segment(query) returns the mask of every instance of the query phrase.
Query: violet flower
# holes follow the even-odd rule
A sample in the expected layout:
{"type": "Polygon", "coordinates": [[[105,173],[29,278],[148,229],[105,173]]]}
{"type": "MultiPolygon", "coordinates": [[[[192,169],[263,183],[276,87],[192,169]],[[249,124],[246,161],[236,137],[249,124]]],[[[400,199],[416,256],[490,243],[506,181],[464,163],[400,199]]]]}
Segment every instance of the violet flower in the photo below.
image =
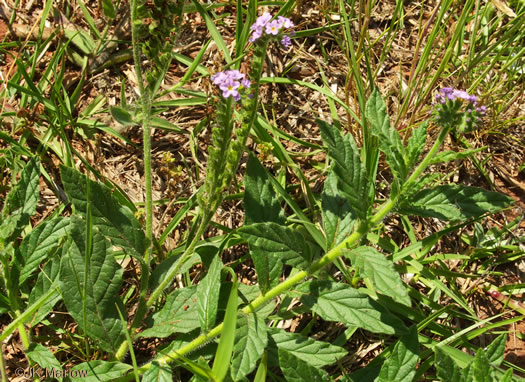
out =
{"type": "MultiPolygon", "coordinates": [[[[296,33],[292,29],[295,25],[290,19],[282,16],[279,16],[271,22],[272,16],[268,13],[264,13],[263,15],[259,16],[255,22],[250,28],[252,33],[249,39],[250,42],[255,43],[259,39],[265,35],[270,36],[280,36],[284,30],[290,30],[289,33],[292,37],[296,33]]],[[[289,35],[282,34],[281,41],[282,45],[288,48],[291,44],[291,40],[289,35]]]]}
{"type": "Polygon", "coordinates": [[[481,116],[485,116],[487,110],[485,106],[479,106],[481,107],[477,107],[476,110],[481,116]]]}
{"type": "Polygon", "coordinates": [[[285,48],[289,48],[291,45],[291,40],[289,36],[287,35],[283,35],[282,40],[281,38],[281,43],[285,48]]]}
{"type": "Polygon", "coordinates": [[[267,24],[266,23],[265,30],[266,34],[272,35],[276,36],[279,32],[282,26],[282,22],[281,24],[278,20],[275,20],[271,22],[267,24]]]}
{"type": "Polygon", "coordinates": [[[221,91],[224,98],[233,97],[234,101],[239,101],[241,98],[240,90],[249,89],[251,84],[249,80],[245,78],[246,76],[238,70],[228,70],[223,72],[219,72],[215,74],[211,77],[213,83],[218,86],[221,91]]]}
{"type": "Polygon", "coordinates": [[[290,29],[295,27],[294,23],[288,18],[280,16],[278,16],[277,19],[285,29],[290,29]]]}
{"type": "Polygon", "coordinates": [[[233,96],[234,100],[235,99],[240,96],[237,90],[240,86],[240,83],[230,78],[227,81],[223,82],[220,86],[220,88],[223,92],[223,97],[228,98],[229,96],[233,96]]]}
{"type": "Polygon", "coordinates": [[[252,35],[249,40],[250,42],[254,42],[261,37],[262,37],[263,33],[263,29],[266,25],[271,19],[271,14],[267,13],[264,13],[264,14],[257,18],[256,22],[250,27],[251,32],[252,30],[252,35]]]}

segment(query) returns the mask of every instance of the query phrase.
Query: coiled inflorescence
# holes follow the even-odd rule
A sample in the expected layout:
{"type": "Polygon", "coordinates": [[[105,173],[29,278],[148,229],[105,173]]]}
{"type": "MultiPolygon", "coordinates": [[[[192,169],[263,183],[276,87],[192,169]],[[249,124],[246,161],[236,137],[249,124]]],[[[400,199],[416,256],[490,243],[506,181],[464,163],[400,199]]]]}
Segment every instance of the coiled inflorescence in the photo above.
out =
{"type": "Polygon", "coordinates": [[[438,124],[445,125],[449,125],[454,128],[459,133],[471,132],[486,114],[486,106],[478,106],[478,97],[474,95],[470,95],[465,91],[446,87],[439,90],[436,96],[436,103],[434,103],[434,112],[438,124]]]}
{"type": "Polygon", "coordinates": [[[295,25],[290,19],[282,16],[279,16],[275,19],[271,21],[272,17],[270,13],[265,13],[257,18],[256,22],[250,27],[252,34],[249,40],[251,42],[256,42],[257,40],[265,35],[272,36],[281,36],[281,44],[287,48],[291,45],[291,41],[290,36],[296,35],[293,29],[295,25]],[[284,30],[290,30],[289,35],[282,34],[284,30]]]}

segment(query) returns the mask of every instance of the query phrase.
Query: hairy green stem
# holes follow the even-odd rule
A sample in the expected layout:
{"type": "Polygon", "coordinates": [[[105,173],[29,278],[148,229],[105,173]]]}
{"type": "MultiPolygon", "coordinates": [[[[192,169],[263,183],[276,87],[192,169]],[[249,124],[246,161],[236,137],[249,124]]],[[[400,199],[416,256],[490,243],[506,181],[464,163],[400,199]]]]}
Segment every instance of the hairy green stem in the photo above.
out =
{"type": "Polygon", "coordinates": [[[443,142],[450,130],[451,126],[442,127],[439,135],[431,149],[427,154],[423,160],[413,172],[410,176],[405,183],[406,186],[402,188],[407,190],[407,186],[411,184],[416,181],[418,177],[419,177],[428,166],[433,158],[437,153],[443,142]]]}
{"type": "MultiPolygon", "coordinates": [[[[164,279],[160,284],[151,294],[147,300],[142,300],[139,308],[141,311],[140,315],[143,317],[151,306],[160,296],[163,291],[179,272],[183,264],[189,259],[190,255],[194,252],[195,248],[199,241],[213,215],[204,215],[199,225],[199,227],[191,242],[180,258],[176,265],[164,279]]],[[[128,341],[124,341],[120,346],[115,355],[115,360],[122,360],[128,351],[129,345],[128,341]]],[[[135,322],[139,324],[142,320],[142,318],[139,320],[134,320],[134,323],[130,329],[130,336],[133,337],[136,331],[136,327],[135,322]]]]}
{"type": "MultiPolygon", "coordinates": [[[[21,321],[18,325],[18,331],[23,345],[24,351],[25,351],[29,350],[30,344],[30,342],[28,334],[24,325],[21,321]]],[[[29,359],[26,354],[26,358],[28,359],[28,363],[30,368],[34,367],[36,365],[34,361],[30,359],[29,359]]],[[[17,309],[15,312],[15,317],[19,317],[21,315],[20,310],[17,309]]],[[[38,375],[34,375],[34,381],[36,382],[40,382],[40,379],[38,375]]]]}
{"type": "MultiPolygon", "coordinates": [[[[139,306],[130,330],[134,334],[134,329],[141,322],[147,311],[147,307],[146,300],[149,282],[150,270],[150,265],[152,254],[153,232],[153,209],[152,192],[151,169],[151,110],[152,106],[151,101],[152,96],[150,92],[149,87],[145,86],[142,66],[140,42],[138,36],[138,26],[139,19],[137,13],[137,0],[131,0],[131,7],[132,41],[132,49],[136,75],[140,94],[140,102],[143,116],[142,123],[143,129],[145,194],[146,238],[148,244],[141,269],[139,306]]],[[[115,356],[117,360],[123,359],[128,349],[128,343],[123,341],[115,356]]]]}
{"type": "MultiPolygon", "coordinates": [[[[301,271],[290,277],[270,290],[266,293],[258,297],[241,310],[244,314],[249,314],[254,312],[259,308],[274,298],[287,291],[302,281],[306,278],[327,265],[343,254],[344,250],[356,242],[368,232],[370,226],[366,223],[361,223],[357,230],[344,241],[334,248],[312,265],[308,271],[301,271]]],[[[201,346],[221,333],[223,328],[223,322],[210,331],[198,337],[188,344],[177,350],[164,355],[155,361],[161,364],[169,363],[197,349],[201,346]]],[[[152,366],[152,361],[142,366],[138,371],[142,374],[152,366]]],[[[132,380],[135,374],[129,374],[117,380],[122,382],[132,380]]]]}
{"type": "MultiPolygon", "coordinates": [[[[215,189],[216,196],[205,195],[213,200],[208,209],[202,209],[203,216],[198,230],[189,246],[186,248],[177,265],[164,279],[161,283],[151,295],[146,305],[150,307],[158,298],[169,282],[171,282],[187,259],[191,256],[201,236],[204,232],[207,226],[224,197],[222,189],[215,189]]],[[[243,122],[243,128],[239,129],[242,135],[238,137],[240,146],[244,147],[247,138],[256,118],[258,100],[259,80],[262,72],[263,60],[261,59],[254,64],[252,73],[255,89],[254,94],[249,106],[249,113],[243,122]]],[[[234,159],[235,165],[232,171],[235,172],[239,162],[243,150],[239,149],[235,152],[234,159]]],[[[269,40],[265,39],[258,48],[259,51],[265,53],[269,40]]],[[[232,101],[230,98],[227,102],[227,113],[231,113],[232,105],[232,101]]],[[[213,182],[217,184],[221,181],[217,179],[213,182]]],[[[214,174],[213,175],[218,176],[221,174],[214,174]]]]}
{"type": "MultiPolygon", "coordinates": [[[[266,50],[270,39],[265,37],[255,49],[254,62],[252,69],[252,79],[255,87],[253,97],[247,105],[247,114],[243,119],[241,128],[237,129],[238,137],[235,147],[219,147],[224,151],[219,151],[220,161],[220,171],[206,175],[212,178],[209,184],[205,184],[204,198],[208,198],[204,203],[204,207],[201,211],[202,217],[196,233],[175,266],[166,276],[160,284],[151,294],[144,305],[142,298],[137,315],[139,319],[135,319],[132,328],[132,337],[134,333],[135,323],[139,323],[150,307],[160,296],[163,291],[179,272],[183,264],[190,258],[213,216],[224,198],[223,187],[225,183],[229,184],[231,178],[236,171],[243,149],[252,126],[256,119],[258,100],[259,82],[262,72],[266,50]],[[228,170],[232,174],[227,174],[228,170]],[[228,162],[231,167],[227,166],[228,162]]],[[[116,360],[122,360],[127,352],[129,344],[125,341],[120,346],[115,356],[116,360]]],[[[226,113],[231,116],[232,110],[232,98],[226,101],[226,113]]],[[[133,51],[137,69],[137,61],[140,57],[140,52],[136,52],[136,44],[133,40],[133,51]]],[[[207,337],[215,333],[215,329],[205,335],[207,337]]],[[[132,7],[132,21],[134,13],[134,1],[132,7]]],[[[145,139],[145,151],[146,149],[146,136],[145,139]]]]}
{"type": "MultiPolygon", "coordinates": [[[[254,312],[261,307],[274,298],[289,290],[324,267],[331,263],[343,254],[349,248],[367,234],[371,229],[382,221],[386,215],[394,209],[402,193],[398,193],[393,199],[388,199],[380,206],[375,214],[367,221],[361,221],[356,230],[342,242],[331,250],[317,261],[312,264],[309,270],[304,270],[297,273],[282,282],[264,294],[262,294],[241,310],[245,314],[249,314],[254,312]]],[[[162,356],[156,360],[160,364],[172,362],[189,353],[195,350],[221,333],[223,328],[223,322],[210,331],[194,339],[193,341],[179,349],[162,356]]],[[[405,185],[414,182],[429,164],[433,156],[437,153],[450,128],[443,127],[436,141],[431,149],[420,164],[414,171],[408,179],[405,185]]],[[[149,362],[141,367],[138,371],[142,374],[148,370],[151,366],[153,362],[149,362]]],[[[135,374],[130,374],[116,380],[122,382],[132,380],[135,374]]]]}
{"type": "MultiPolygon", "coordinates": [[[[259,296],[248,305],[241,310],[245,314],[249,314],[254,312],[259,308],[271,300],[295,286],[306,278],[327,265],[343,254],[344,250],[356,242],[368,232],[369,225],[365,223],[361,223],[358,229],[344,241],[330,251],[320,259],[313,264],[308,271],[301,271],[282,282],[264,294],[259,296]]],[[[223,322],[210,331],[198,337],[188,344],[177,350],[164,355],[155,360],[161,364],[169,363],[195,350],[221,333],[223,328],[223,322]]],[[[152,361],[142,366],[138,371],[142,374],[152,366],[152,361]]],[[[134,378],[134,374],[130,374],[116,380],[120,382],[129,381],[134,378]]]]}
{"type": "Polygon", "coordinates": [[[193,239],[187,248],[182,255],[177,264],[172,270],[164,279],[160,284],[151,294],[148,300],[146,305],[148,308],[159,298],[161,293],[174,278],[178,273],[182,266],[193,253],[200,239],[213,215],[214,214],[207,214],[203,216],[203,217],[199,225],[199,227],[193,239]]]}
{"type": "Polygon", "coordinates": [[[408,189],[412,187],[419,177],[428,166],[435,155],[438,151],[447,135],[450,129],[449,127],[442,127],[439,135],[431,149],[406,181],[400,191],[394,199],[389,198],[378,210],[374,216],[369,221],[370,225],[374,226],[384,218],[395,206],[399,200],[400,196],[408,189]]]}
{"type": "MultiPolygon", "coordinates": [[[[18,328],[17,327],[20,337],[20,338],[24,347],[24,350],[27,350],[29,348],[30,344],[29,338],[25,329],[25,327],[23,323],[19,323],[18,328]]],[[[21,315],[20,310],[17,309],[15,312],[15,316],[18,317],[21,315]]]]}
{"type": "MultiPolygon", "coordinates": [[[[20,306],[19,302],[18,289],[17,287],[13,288],[11,277],[9,271],[9,265],[6,257],[1,256],[1,260],[2,264],[2,268],[4,271],[4,278],[7,288],[7,293],[11,308],[13,309],[14,316],[17,318],[21,316],[19,306],[20,306]]],[[[30,344],[29,342],[29,338],[25,329],[23,321],[21,321],[17,324],[16,328],[19,332],[20,338],[23,344],[24,350],[27,350],[30,344]]]]}
{"type": "MultiPolygon", "coordinates": [[[[3,354],[3,349],[1,349],[2,351],[0,351],[0,369],[1,381],[4,382],[8,382],[5,366],[4,358],[3,354]]],[[[0,345],[1,347],[1,343],[0,345]]]]}
{"type": "Polygon", "coordinates": [[[136,75],[140,96],[140,102],[143,115],[142,126],[143,124],[144,158],[145,188],[146,198],[145,204],[146,210],[146,236],[149,241],[149,245],[145,255],[145,263],[149,266],[152,248],[152,223],[153,219],[152,206],[151,162],[151,95],[147,86],[145,86],[142,65],[140,43],[138,37],[138,29],[137,0],[132,0],[131,5],[132,41],[132,49],[136,75]]]}

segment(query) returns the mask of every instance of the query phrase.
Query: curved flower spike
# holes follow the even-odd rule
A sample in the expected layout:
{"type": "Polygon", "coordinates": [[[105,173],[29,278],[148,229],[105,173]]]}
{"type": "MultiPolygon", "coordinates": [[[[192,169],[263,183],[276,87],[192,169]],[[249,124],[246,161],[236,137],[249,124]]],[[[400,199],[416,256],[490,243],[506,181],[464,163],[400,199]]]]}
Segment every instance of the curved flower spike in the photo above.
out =
{"type": "Polygon", "coordinates": [[[271,22],[272,16],[268,13],[264,13],[263,15],[259,16],[254,24],[250,28],[252,33],[249,39],[250,42],[254,43],[263,36],[282,36],[280,41],[287,49],[291,44],[291,40],[289,35],[282,35],[284,30],[290,30],[289,33],[292,37],[295,33],[292,28],[296,25],[287,17],[279,16],[271,22]]]}
{"type": "Polygon", "coordinates": [[[444,126],[445,125],[455,128],[458,133],[463,133],[472,131],[485,115],[487,110],[485,106],[478,106],[478,97],[474,95],[470,95],[466,91],[445,87],[440,89],[436,96],[436,101],[434,111],[437,123],[444,126]]]}

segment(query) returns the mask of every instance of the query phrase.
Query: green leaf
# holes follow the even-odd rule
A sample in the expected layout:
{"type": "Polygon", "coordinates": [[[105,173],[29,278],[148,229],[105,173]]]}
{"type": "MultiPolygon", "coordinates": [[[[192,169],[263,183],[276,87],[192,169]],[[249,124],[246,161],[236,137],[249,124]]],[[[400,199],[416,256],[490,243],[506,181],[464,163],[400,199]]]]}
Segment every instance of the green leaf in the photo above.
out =
{"type": "Polygon", "coordinates": [[[463,186],[450,184],[423,190],[410,197],[410,200],[403,200],[397,211],[403,214],[437,218],[444,220],[463,220],[474,217],[478,217],[485,213],[494,213],[510,205],[514,201],[510,197],[496,192],[487,191],[483,189],[475,187],[463,186]]]}
{"type": "MultiPolygon", "coordinates": [[[[160,128],[169,132],[173,132],[179,134],[189,134],[189,131],[180,128],[179,126],[164,119],[159,117],[152,116],[151,119],[151,126],[160,128]]],[[[206,103],[206,101],[198,103],[199,104],[206,103]]]]}
{"type": "Polygon", "coordinates": [[[439,347],[434,347],[435,356],[435,360],[434,365],[437,371],[437,376],[441,381],[446,382],[462,382],[461,373],[461,369],[452,358],[439,347]]]}
{"type": "Polygon", "coordinates": [[[223,325],[223,329],[220,338],[212,368],[212,372],[217,382],[223,381],[227,374],[230,365],[234,344],[237,318],[238,296],[238,281],[232,269],[228,268],[232,274],[234,278],[227,305],[223,325]]]}
{"type": "Polygon", "coordinates": [[[322,197],[322,208],[323,226],[326,236],[328,250],[336,246],[352,233],[357,217],[347,200],[337,188],[337,178],[332,168],[325,181],[322,197]]]}
{"type": "Polygon", "coordinates": [[[21,271],[19,283],[20,285],[31,276],[38,268],[41,263],[47,260],[52,253],[60,244],[62,239],[66,237],[70,223],[68,218],[59,217],[54,219],[45,221],[39,225],[24,238],[20,246],[20,252],[25,260],[25,264],[21,271]]]}
{"type": "Polygon", "coordinates": [[[395,346],[390,357],[384,362],[376,382],[405,381],[412,381],[415,375],[417,365],[419,358],[419,347],[417,327],[413,325],[410,329],[408,334],[401,337],[395,346]]]}
{"type": "Polygon", "coordinates": [[[21,172],[19,181],[10,191],[7,196],[1,213],[0,234],[0,241],[10,242],[17,238],[25,227],[29,224],[30,218],[36,211],[36,206],[39,200],[39,190],[40,162],[38,156],[34,156],[27,164],[21,172]]]}
{"type": "Polygon", "coordinates": [[[472,379],[468,379],[468,381],[479,382],[492,382],[493,380],[490,373],[491,369],[490,365],[489,360],[486,355],[485,350],[479,348],[470,366],[472,368],[471,373],[472,371],[472,379]]]}
{"type": "Polygon", "coordinates": [[[347,382],[373,382],[379,375],[382,364],[385,361],[375,357],[366,367],[358,369],[347,376],[347,382]]]}
{"type": "Polygon", "coordinates": [[[424,174],[417,179],[410,182],[405,183],[403,186],[403,193],[401,199],[400,205],[402,206],[403,200],[411,200],[413,195],[417,194],[419,192],[424,189],[428,186],[432,186],[436,184],[442,179],[442,175],[436,172],[424,174]]]}
{"type": "MultiPolygon", "coordinates": [[[[179,354],[180,366],[182,366],[191,372],[197,380],[211,381],[213,377],[211,368],[210,368],[206,359],[210,359],[216,349],[216,344],[210,341],[209,343],[201,347],[195,352],[191,353],[191,359],[185,357],[179,354]]],[[[157,358],[153,361],[160,361],[164,364],[167,357],[171,354],[188,345],[195,337],[195,333],[189,333],[177,335],[177,340],[173,341],[168,345],[157,351],[157,358]]]]}
{"type": "Polygon", "coordinates": [[[266,381],[267,369],[267,353],[264,353],[263,355],[255,376],[253,382],[264,382],[266,381]]]}
{"type": "Polygon", "coordinates": [[[110,106],[110,112],[112,116],[116,121],[122,125],[127,126],[134,126],[138,124],[133,120],[133,119],[132,115],[125,109],[120,107],[114,106],[110,106]]]}
{"type": "Polygon", "coordinates": [[[504,333],[499,336],[485,349],[486,355],[491,365],[498,367],[503,361],[504,357],[505,347],[508,334],[504,333]]]}
{"type": "MultiPolygon", "coordinates": [[[[173,255],[168,258],[155,267],[155,268],[151,274],[149,284],[150,290],[155,290],[172,270],[178,266],[178,262],[182,259],[182,256],[173,255]]],[[[190,258],[185,261],[183,265],[181,265],[179,270],[179,274],[182,274],[189,270],[194,265],[201,262],[200,256],[195,252],[190,258]]]]}
{"type": "Polygon", "coordinates": [[[349,257],[354,267],[360,272],[361,276],[368,278],[374,285],[378,292],[391,297],[396,301],[409,307],[411,306],[411,302],[407,290],[398,273],[395,269],[393,263],[375,249],[371,247],[359,247],[346,252],[346,257],[349,257]]]}
{"type": "MultiPolygon", "coordinates": [[[[56,258],[47,262],[38,275],[37,281],[31,290],[28,303],[29,307],[39,300],[42,296],[46,295],[51,288],[59,289],[59,280],[60,260],[56,258]]],[[[56,293],[43,304],[35,313],[29,324],[32,328],[39,323],[43,318],[47,316],[56,303],[62,299],[60,294],[56,293]]]]}
{"type": "Polygon", "coordinates": [[[119,295],[123,271],[113,257],[111,245],[102,234],[94,229],[92,237],[86,234],[86,222],[74,215],[71,219],[70,236],[64,247],[60,265],[61,292],[68,311],[87,335],[97,340],[100,347],[104,350],[113,353],[117,351],[125,337],[123,326],[117,311],[117,303],[121,312],[125,312],[119,295]],[[91,239],[91,243],[86,247],[87,239],[91,239]]]}
{"type": "Polygon", "coordinates": [[[65,28],[64,33],[67,39],[68,39],[86,55],[90,55],[94,52],[96,45],[93,40],[87,32],[79,28],[75,27],[76,28],[65,28]]]}
{"type": "Polygon", "coordinates": [[[428,123],[424,121],[419,127],[412,130],[412,134],[408,140],[406,150],[406,157],[407,169],[409,170],[413,168],[416,164],[424,148],[426,142],[427,134],[427,129],[428,123]]]}
{"type": "Polygon", "coordinates": [[[325,342],[319,341],[297,334],[287,332],[281,329],[271,328],[268,331],[270,335],[269,340],[269,362],[274,365],[278,365],[278,355],[277,350],[284,350],[292,354],[310,365],[319,368],[332,364],[349,353],[344,348],[325,342]]]}
{"type": "Polygon", "coordinates": [[[311,365],[286,350],[279,349],[278,354],[280,367],[287,382],[293,382],[316,381],[323,382],[328,382],[332,381],[327,372],[311,365]]]}
{"type": "Polygon", "coordinates": [[[0,223],[0,244],[8,243],[14,241],[19,234],[23,229],[24,224],[18,224],[21,217],[20,215],[11,215],[6,218],[0,223]],[[20,225],[21,229],[20,227],[17,231],[17,225],[20,225]]]}
{"type": "Polygon", "coordinates": [[[298,231],[291,228],[270,222],[268,223],[257,223],[241,227],[238,231],[250,246],[272,253],[280,258],[286,263],[295,266],[310,261],[310,249],[303,235],[298,231]]]}
{"type": "Polygon", "coordinates": [[[263,292],[279,277],[281,272],[282,262],[285,262],[293,266],[307,266],[309,259],[310,250],[302,234],[299,232],[288,227],[282,226],[276,223],[269,222],[267,223],[257,223],[241,227],[238,231],[244,240],[248,242],[258,278],[259,286],[263,292]]]}
{"type": "Polygon", "coordinates": [[[267,173],[262,165],[254,155],[250,152],[245,178],[245,191],[243,200],[245,211],[245,224],[272,222],[280,224],[284,224],[284,215],[277,197],[267,173]]]}
{"type": "Polygon", "coordinates": [[[116,10],[114,5],[113,4],[112,0],[102,0],[102,7],[105,17],[109,18],[110,19],[115,19],[116,17],[116,10]]]}
{"type": "Polygon", "coordinates": [[[121,377],[133,367],[130,365],[118,362],[110,362],[99,360],[82,363],[74,367],[70,371],[70,381],[75,382],[75,381],[82,382],[106,382],[121,377]]]}
{"type": "Polygon", "coordinates": [[[190,382],[205,382],[216,381],[212,372],[208,364],[208,361],[201,355],[196,362],[184,357],[180,357],[182,362],[182,366],[191,372],[193,376],[190,380],[190,382]]]}
{"type": "Polygon", "coordinates": [[[511,368],[509,368],[501,378],[499,382],[509,382],[513,381],[513,369],[511,368]]]}
{"type": "MultiPolygon", "coordinates": [[[[61,366],[60,363],[53,354],[50,349],[40,344],[32,343],[29,348],[25,353],[30,360],[38,364],[42,369],[57,370],[61,370],[61,366]]],[[[61,381],[63,378],[57,378],[61,381]]]]}
{"type": "Polygon", "coordinates": [[[123,205],[112,195],[112,191],[105,185],[90,180],[84,175],[73,169],[62,166],[61,171],[62,180],[66,194],[75,208],[76,212],[86,215],[87,211],[88,201],[86,196],[89,185],[90,196],[89,205],[91,210],[93,225],[98,227],[104,234],[115,246],[120,247],[125,251],[130,254],[141,260],[147,246],[147,241],[141,225],[137,220],[129,208],[123,205]]]}
{"type": "MultiPolygon", "coordinates": [[[[256,285],[248,285],[240,283],[239,286],[239,304],[241,307],[248,304],[260,295],[260,288],[256,285]]],[[[264,304],[257,309],[256,312],[259,317],[266,318],[274,311],[276,305],[274,301],[269,301],[268,303],[264,304]]]]}
{"type": "Polygon", "coordinates": [[[349,326],[355,326],[375,333],[396,334],[401,335],[405,334],[407,330],[402,321],[381,305],[376,302],[367,295],[359,292],[348,285],[340,283],[328,281],[313,281],[304,283],[297,289],[304,294],[301,300],[305,305],[321,316],[324,320],[338,322],[342,323],[349,326]]]}
{"type": "Polygon", "coordinates": [[[486,147],[481,147],[479,148],[471,149],[458,152],[452,151],[445,151],[437,153],[431,160],[429,164],[446,163],[455,160],[461,160],[469,157],[478,152],[482,151],[486,149],[486,147]]]}
{"type": "Polygon", "coordinates": [[[33,215],[36,210],[36,205],[39,199],[39,188],[40,162],[38,156],[35,156],[28,162],[20,174],[20,179],[14,188],[7,194],[1,216],[5,218],[9,215],[17,213],[20,214],[24,214],[29,216],[33,215]]]}
{"type": "Polygon", "coordinates": [[[468,382],[474,382],[474,375],[473,360],[471,363],[467,365],[464,369],[461,370],[461,381],[468,382]]]}
{"type": "Polygon", "coordinates": [[[187,333],[195,329],[200,327],[198,308],[197,286],[192,286],[181,289],[177,289],[169,295],[163,308],[158,312],[153,315],[153,326],[140,333],[140,337],[157,337],[164,338],[176,333],[187,333]]]}
{"type": "Polygon", "coordinates": [[[342,135],[338,128],[320,120],[316,120],[320,128],[322,138],[324,142],[328,147],[328,153],[335,163],[333,171],[338,181],[338,188],[348,200],[350,205],[360,219],[365,217],[368,209],[368,190],[369,186],[366,174],[366,169],[362,164],[360,158],[360,152],[353,138],[350,134],[342,135]]]}
{"type": "Polygon", "coordinates": [[[0,314],[4,314],[10,311],[11,310],[9,301],[6,295],[0,294],[0,314]]]}
{"type": "Polygon", "coordinates": [[[389,118],[385,105],[380,93],[376,87],[371,94],[366,106],[366,115],[370,124],[373,134],[379,138],[379,147],[385,154],[387,162],[391,168],[393,175],[401,181],[405,179],[408,173],[407,167],[404,159],[405,149],[398,131],[390,125],[389,118]]]}
{"type": "Polygon", "coordinates": [[[248,315],[243,314],[237,318],[237,329],[235,335],[235,342],[232,359],[231,370],[231,378],[235,381],[245,377],[255,369],[257,362],[262,356],[267,345],[268,340],[267,329],[264,319],[256,313],[252,313],[248,315]]]}
{"type": "Polygon", "coordinates": [[[199,316],[202,330],[206,333],[214,326],[216,319],[218,307],[220,286],[221,286],[221,280],[220,276],[223,265],[218,255],[215,255],[207,271],[205,276],[201,281],[197,287],[197,303],[199,316]]]}
{"type": "Polygon", "coordinates": [[[161,365],[157,362],[153,360],[151,367],[147,370],[142,379],[142,382],[172,382],[174,377],[173,376],[172,371],[170,366],[166,364],[161,365]]]}

